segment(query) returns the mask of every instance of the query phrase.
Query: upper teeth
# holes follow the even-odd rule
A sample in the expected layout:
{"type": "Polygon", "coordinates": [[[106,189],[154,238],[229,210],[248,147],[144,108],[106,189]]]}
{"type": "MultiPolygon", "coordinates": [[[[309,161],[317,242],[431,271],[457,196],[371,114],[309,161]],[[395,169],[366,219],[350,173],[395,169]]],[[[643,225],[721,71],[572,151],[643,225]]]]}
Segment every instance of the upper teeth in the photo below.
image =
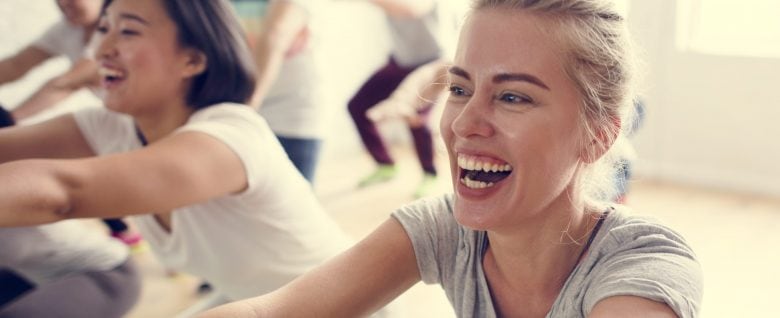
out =
{"type": "Polygon", "coordinates": [[[499,164],[482,161],[477,160],[479,159],[462,156],[458,156],[458,166],[463,169],[470,170],[480,170],[486,172],[500,172],[511,171],[512,167],[508,164],[499,164]]]}
{"type": "Polygon", "coordinates": [[[100,68],[99,71],[100,74],[105,77],[105,76],[116,77],[120,77],[124,74],[123,73],[117,70],[106,68],[100,68]]]}

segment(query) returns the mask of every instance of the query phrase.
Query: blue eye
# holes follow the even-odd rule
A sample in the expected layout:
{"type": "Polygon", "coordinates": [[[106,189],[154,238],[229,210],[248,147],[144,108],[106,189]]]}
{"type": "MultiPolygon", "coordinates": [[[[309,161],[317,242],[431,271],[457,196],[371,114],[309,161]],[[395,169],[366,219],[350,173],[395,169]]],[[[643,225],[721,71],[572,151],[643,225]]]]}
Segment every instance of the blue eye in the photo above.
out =
{"type": "Polygon", "coordinates": [[[508,103],[518,104],[519,103],[533,103],[533,100],[527,96],[509,93],[504,93],[500,95],[499,94],[498,99],[501,101],[508,103]]]}
{"type": "Polygon", "coordinates": [[[459,96],[463,96],[467,94],[466,93],[464,89],[460,87],[453,85],[452,84],[449,88],[450,93],[453,95],[459,96]]]}

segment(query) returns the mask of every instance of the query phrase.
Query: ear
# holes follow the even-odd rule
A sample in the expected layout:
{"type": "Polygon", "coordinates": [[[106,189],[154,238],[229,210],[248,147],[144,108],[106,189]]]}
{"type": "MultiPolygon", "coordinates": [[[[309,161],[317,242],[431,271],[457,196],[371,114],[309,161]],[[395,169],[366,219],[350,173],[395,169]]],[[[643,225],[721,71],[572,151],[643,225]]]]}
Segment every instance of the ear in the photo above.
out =
{"type": "Polygon", "coordinates": [[[199,50],[193,49],[187,49],[185,53],[185,63],[184,67],[182,71],[182,75],[184,78],[188,78],[196,76],[200,74],[205,71],[208,63],[207,58],[205,54],[199,50]]]}
{"type": "Polygon", "coordinates": [[[605,154],[612,146],[617,139],[623,123],[619,117],[614,117],[610,120],[610,124],[607,125],[598,130],[595,137],[589,141],[582,151],[581,158],[587,163],[591,163],[595,162],[605,154]]]}

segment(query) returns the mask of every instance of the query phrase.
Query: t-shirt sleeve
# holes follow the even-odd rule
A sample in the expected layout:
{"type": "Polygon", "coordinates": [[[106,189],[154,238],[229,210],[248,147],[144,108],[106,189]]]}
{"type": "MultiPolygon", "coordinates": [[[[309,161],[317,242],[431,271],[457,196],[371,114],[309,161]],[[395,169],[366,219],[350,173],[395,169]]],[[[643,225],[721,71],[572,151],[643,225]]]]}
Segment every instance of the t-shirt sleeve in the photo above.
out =
{"type": "Polygon", "coordinates": [[[83,45],[80,43],[84,40],[80,38],[83,33],[69,24],[65,20],[61,20],[50,28],[39,38],[31,45],[42,50],[54,56],[62,55],[66,55],[73,60],[78,56],[83,56],[83,45]]]}
{"type": "Polygon", "coordinates": [[[262,178],[261,172],[278,168],[277,161],[287,159],[281,157],[285,152],[278,143],[275,136],[268,126],[264,119],[251,108],[245,105],[228,103],[208,107],[193,114],[188,123],[176,132],[196,131],[207,134],[221,141],[237,154],[246,171],[249,189],[254,189],[262,178]],[[280,149],[271,150],[267,147],[279,147],[280,149]]]}
{"type": "Polygon", "coordinates": [[[400,222],[412,242],[422,280],[427,284],[438,284],[446,280],[454,261],[459,235],[457,224],[451,212],[451,201],[447,196],[442,197],[422,199],[401,208],[393,213],[393,217],[400,222]]]}
{"type": "Polygon", "coordinates": [[[596,266],[597,270],[590,274],[594,276],[592,285],[587,290],[583,304],[588,314],[599,301],[612,296],[637,296],[665,303],[673,309],[680,318],[696,317],[700,306],[703,287],[700,264],[696,261],[695,254],[679,234],[668,228],[654,223],[635,220],[610,230],[604,242],[614,246],[602,250],[612,250],[611,255],[604,255],[602,264],[596,266]]]}

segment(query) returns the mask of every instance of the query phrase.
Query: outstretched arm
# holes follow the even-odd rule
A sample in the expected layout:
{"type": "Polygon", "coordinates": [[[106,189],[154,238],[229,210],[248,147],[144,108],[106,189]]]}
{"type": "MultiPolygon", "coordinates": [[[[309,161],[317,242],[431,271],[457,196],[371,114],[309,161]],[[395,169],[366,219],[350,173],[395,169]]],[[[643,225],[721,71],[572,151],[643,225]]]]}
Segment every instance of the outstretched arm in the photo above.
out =
{"type": "Polygon", "coordinates": [[[352,248],[321,266],[305,274],[284,287],[270,294],[225,305],[206,312],[199,318],[224,317],[312,317],[316,316],[339,317],[351,317],[366,316],[380,309],[420,280],[419,272],[411,241],[398,221],[391,218],[385,222],[372,233],[352,248]]]}
{"type": "Polygon", "coordinates": [[[90,86],[95,86],[99,83],[99,79],[97,63],[93,60],[84,58],[78,61],[65,73],[51,79],[46,83],[42,87],[16,108],[13,111],[14,119],[19,120],[26,119],[47,109],[66,98],[79,89],[90,86]]]}
{"type": "Polygon", "coordinates": [[[257,108],[265,97],[269,89],[278,76],[286,53],[296,45],[301,45],[301,41],[305,42],[308,36],[307,26],[310,13],[291,1],[271,1],[263,21],[262,28],[259,34],[248,34],[254,41],[253,52],[257,69],[257,84],[250,105],[257,108]]]}
{"type": "Polygon", "coordinates": [[[23,76],[30,70],[44,61],[51,57],[51,55],[45,51],[33,46],[29,46],[16,54],[0,61],[0,85],[2,85],[19,79],[23,76]]]}
{"type": "MultiPolygon", "coordinates": [[[[206,134],[198,132],[182,132],[170,136],[142,149],[113,155],[75,159],[35,159],[21,160],[0,164],[0,222],[0,226],[21,226],[48,223],[70,218],[113,217],[154,212],[168,212],[175,208],[205,201],[211,198],[239,192],[247,186],[246,173],[238,155],[222,142],[206,134]]],[[[24,128],[28,135],[39,134],[40,127],[9,128],[7,134],[15,134],[24,128]]],[[[43,150],[25,152],[26,158],[46,158],[35,154],[57,155],[63,157],[62,153],[47,153],[43,150]]],[[[56,119],[77,130],[71,114],[56,119]]],[[[2,142],[6,131],[0,131],[0,148],[9,148],[2,142]]],[[[71,153],[73,158],[85,153],[71,153]]],[[[19,154],[15,157],[25,157],[19,154]]]]}

